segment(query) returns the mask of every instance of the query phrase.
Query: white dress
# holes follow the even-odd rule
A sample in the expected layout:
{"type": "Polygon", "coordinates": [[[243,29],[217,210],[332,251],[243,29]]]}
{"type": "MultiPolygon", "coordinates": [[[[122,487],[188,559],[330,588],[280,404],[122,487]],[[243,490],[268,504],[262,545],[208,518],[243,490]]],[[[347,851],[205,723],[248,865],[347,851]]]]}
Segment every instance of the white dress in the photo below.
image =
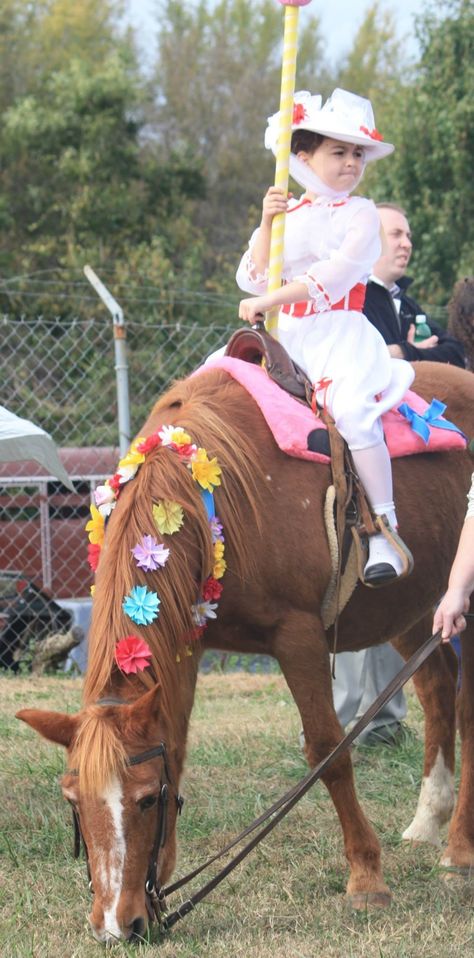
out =
{"type": "MultiPolygon", "coordinates": [[[[375,205],[367,199],[355,197],[335,201],[320,196],[314,201],[293,199],[289,201],[285,224],[284,259],[282,278],[284,282],[299,281],[306,285],[311,298],[308,302],[279,308],[278,338],[295,362],[303,369],[314,385],[325,379],[326,385],[318,391],[318,402],[325,402],[339,430],[352,450],[367,448],[384,441],[380,415],[399,403],[415,377],[412,366],[404,360],[392,358],[381,335],[358,308],[347,308],[349,292],[353,301],[358,284],[365,284],[381,251],[379,216],[375,205]]],[[[236,276],[238,286],[250,293],[260,295],[266,293],[268,275],[258,274],[252,259],[252,248],[258,231],[255,231],[240,264],[236,276]]]]}

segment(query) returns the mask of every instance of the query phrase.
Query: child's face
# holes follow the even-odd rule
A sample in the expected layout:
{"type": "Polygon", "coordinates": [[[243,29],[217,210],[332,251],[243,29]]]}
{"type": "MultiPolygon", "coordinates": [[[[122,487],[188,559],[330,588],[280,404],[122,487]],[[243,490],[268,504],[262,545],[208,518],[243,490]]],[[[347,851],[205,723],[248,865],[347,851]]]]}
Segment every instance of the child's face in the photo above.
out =
{"type": "Polygon", "coordinates": [[[341,192],[351,192],[357,185],[362,175],[365,165],[364,150],[362,146],[335,140],[330,138],[325,138],[315,152],[311,154],[301,151],[298,155],[299,159],[303,160],[328,187],[341,192]]]}

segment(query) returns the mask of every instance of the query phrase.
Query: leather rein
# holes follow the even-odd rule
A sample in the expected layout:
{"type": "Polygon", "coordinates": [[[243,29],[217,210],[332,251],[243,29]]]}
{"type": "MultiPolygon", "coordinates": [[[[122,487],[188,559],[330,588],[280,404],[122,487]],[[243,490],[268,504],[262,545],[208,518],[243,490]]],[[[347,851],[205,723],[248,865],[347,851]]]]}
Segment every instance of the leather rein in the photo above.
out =
{"type": "MultiPolygon", "coordinates": [[[[170,777],[166,755],[166,745],[162,742],[148,750],[128,758],[126,765],[133,766],[159,756],[163,756],[163,765],[167,781],[161,783],[156,832],[145,883],[146,904],[150,920],[157,920],[161,931],[166,931],[191,911],[219,885],[278,824],[321,777],[325,772],[348,748],[378,712],[406,683],[440,643],[443,631],[439,630],[425,641],[374,701],[364,714],[326,757],[278,800],[248,826],[232,841],[201,865],[169,886],[163,887],[157,883],[157,876],[160,851],[166,842],[169,793],[168,785],[174,787],[170,777]],[[212,878],[174,911],[167,912],[166,897],[183,887],[259,828],[256,835],[212,878]]],[[[93,892],[86,844],[82,834],[77,810],[73,805],[73,816],[75,833],[74,858],[79,856],[81,839],[85,852],[90,890],[93,892]]],[[[97,704],[120,705],[124,702],[118,699],[103,699],[97,704]]],[[[174,790],[179,814],[184,801],[179,792],[174,790]]]]}

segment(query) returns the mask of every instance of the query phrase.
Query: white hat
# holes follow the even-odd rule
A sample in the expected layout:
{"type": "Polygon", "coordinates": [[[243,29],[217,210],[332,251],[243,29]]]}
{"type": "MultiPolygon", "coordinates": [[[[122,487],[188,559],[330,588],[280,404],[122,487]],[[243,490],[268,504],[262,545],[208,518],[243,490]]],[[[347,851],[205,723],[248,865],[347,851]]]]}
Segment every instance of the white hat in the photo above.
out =
{"type": "MultiPolygon", "coordinates": [[[[341,141],[362,145],[365,150],[365,161],[371,161],[382,158],[393,152],[394,146],[383,141],[381,134],[376,129],[372,106],[369,100],[337,87],[322,107],[322,96],[312,95],[307,91],[298,91],[294,96],[292,131],[300,129],[308,130],[341,141]]],[[[265,146],[276,154],[279,129],[279,112],[268,118],[268,124],[265,136],[265,146]]]]}

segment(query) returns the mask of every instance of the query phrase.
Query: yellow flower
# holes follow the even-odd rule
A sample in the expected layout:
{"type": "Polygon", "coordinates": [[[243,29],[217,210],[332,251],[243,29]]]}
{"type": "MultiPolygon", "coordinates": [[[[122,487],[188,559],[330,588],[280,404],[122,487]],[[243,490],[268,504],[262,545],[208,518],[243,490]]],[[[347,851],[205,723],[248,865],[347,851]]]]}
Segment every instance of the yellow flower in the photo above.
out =
{"type": "Polygon", "coordinates": [[[90,587],[90,593],[92,597],[94,596],[95,592],[95,584],[92,584],[90,587]]]}
{"type": "Polygon", "coordinates": [[[213,487],[221,484],[220,476],[221,471],[216,458],[209,460],[205,449],[199,448],[191,464],[193,478],[205,489],[212,493],[213,487]]]}
{"type": "Polygon", "coordinates": [[[217,560],[214,565],[212,574],[215,579],[219,579],[223,577],[227,567],[226,561],[222,558],[217,560]]]}
{"type": "Polygon", "coordinates": [[[86,525],[85,529],[89,535],[89,541],[94,544],[102,545],[104,538],[105,523],[104,518],[94,504],[90,505],[91,518],[86,525]]]}
{"type": "Polygon", "coordinates": [[[154,520],[158,530],[162,535],[167,534],[172,534],[180,530],[184,520],[184,515],[183,510],[179,503],[168,500],[164,500],[159,503],[153,505],[152,510],[154,520]]]}
{"type": "Polygon", "coordinates": [[[171,434],[171,441],[177,445],[182,445],[191,444],[191,437],[184,431],[183,427],[177,427],[171,434]]]}
{"type": "Polygon", "coordinates": [[[223,558],[224,552],[225,547],[222,541],[219,540],[214,543],[214,558],[216,561],[223,558]]]}
{"type": "Polygon", "coordinates": [[[136,448],[137,444],[145,440],[141,437],[137,442],[132,445],[126,455],[119,462],[118,471],[135,466],[137,467],[145,461],[145,454],[138,452],[136,448]]]}
{"type": "Polygon", "coordinates": [[[224,559],[225,544],[219,540],[214,543],[213,551],[214,559],[214,564],[212,574],[212,576],[216,579],[222,578],[227,567],[226,561],[224,559]]]}

